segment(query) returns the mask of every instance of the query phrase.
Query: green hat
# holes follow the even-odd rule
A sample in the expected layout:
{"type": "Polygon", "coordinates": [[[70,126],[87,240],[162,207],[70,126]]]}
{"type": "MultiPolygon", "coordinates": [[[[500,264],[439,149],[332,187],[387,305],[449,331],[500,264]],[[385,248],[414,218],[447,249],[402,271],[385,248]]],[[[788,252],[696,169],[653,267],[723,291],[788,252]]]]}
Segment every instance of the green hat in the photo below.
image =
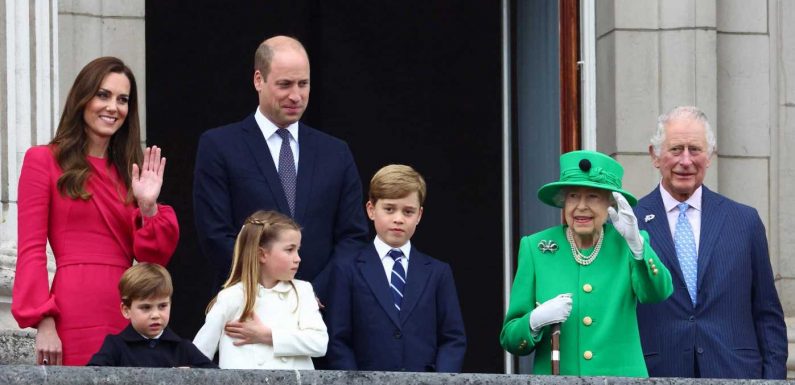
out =
{"type": "Polygon", "coordinates": [[[630,193],[622,189],[623,168],[616,160],[600,152],[582,150],[584,151],[574,151],[563,154],[560,158],[560,181],[549,183],[541,187],[538,191],[538,198],[546,204],[557,207],[562,207],[560,202],[555,202],[555,198],[562,187],[573,186],[589,187],[617,192],[623,195],[632,207],[637,203],[637,199],[630,193]]]}

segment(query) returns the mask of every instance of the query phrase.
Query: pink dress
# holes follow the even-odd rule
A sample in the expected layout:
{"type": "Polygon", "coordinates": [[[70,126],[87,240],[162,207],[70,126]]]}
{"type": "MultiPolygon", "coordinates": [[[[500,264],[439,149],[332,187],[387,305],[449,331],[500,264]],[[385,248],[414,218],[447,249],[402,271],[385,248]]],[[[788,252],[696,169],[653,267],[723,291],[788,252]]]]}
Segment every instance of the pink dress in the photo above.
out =
{"type": "Polygon", "coordinates": [[[131,266],[133,259],[165,265],[170,259],[178,243],[179,229],[175,213],[170,206],[158,205],[158,214],[143,221],[135,203],[124,203],[126,188],[115,167],[102,158],[88,157],[92,172],[86,183],[86,190],[92,195],[88,200],[72,199],[58,192],[57,181],[62,172],[49,146],[37,146],[29,149],[26,153],[20,176],[18,195],[18,255],[12,302],[12,313],[21,328],[34,327],[46,316],[53,316],[63,348],[63,361],[65,365],[85,365],[93,354],[98,351],[106,335],[118,333],[129,323],[121,316],[118,283],[124,271],[131,266]],[[56,271],[52,287],[48,287],[46,264],[46,243],[49,239],[56,261],[56,271]]]}

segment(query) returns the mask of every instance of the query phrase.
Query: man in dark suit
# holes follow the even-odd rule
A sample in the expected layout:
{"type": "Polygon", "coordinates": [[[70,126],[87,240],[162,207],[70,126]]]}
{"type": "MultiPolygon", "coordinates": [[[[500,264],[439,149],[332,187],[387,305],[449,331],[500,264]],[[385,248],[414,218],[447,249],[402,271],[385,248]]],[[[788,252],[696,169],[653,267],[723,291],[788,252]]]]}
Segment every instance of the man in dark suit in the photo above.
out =
{"type": "Polygon", "coordinates": [[[255,112],[241,121],[207,131],[201,137],[198,146],[194,179],[194,212],[199,241],[203,251],[216,266],[219,283],[228,277],[234,243],[244,219],[257,210],[275,210],[291,216],[302,226],[303,243],[301,249],[302,263],[295,278],[311,281],[320,301],[324,303],[329,279],[328,262],[338,255],[350,255],[366,240],[367,226],[362,208],[362,186],[353,157],[345,142],[314,129],[299,121],[307,106],[310,88],[310,72],[308,56],[300,41],[284,36],[276,36],[261,43],[256,52],[253,83],[259,97],[259,106],[255,112]]]}
{"type": "Polygon", "coordinates": [[[662,177],[660,185],[639,201],[635,211],[641,229],[649,232],[652,247],[673,275],[674,295],[660,304],[638,305],[639,330],[649,375],[655,377],[755,378],[784,379],[786,375],[787,338],[782,309],[774,283],[764,226],[756,210],[713,192],[703,185],[703,180],[715,149],[716,140],[705,114],[696,107],[678,107],[659,117],[657,130],[649,148],[654,166],[660,170],[662,177]]]}

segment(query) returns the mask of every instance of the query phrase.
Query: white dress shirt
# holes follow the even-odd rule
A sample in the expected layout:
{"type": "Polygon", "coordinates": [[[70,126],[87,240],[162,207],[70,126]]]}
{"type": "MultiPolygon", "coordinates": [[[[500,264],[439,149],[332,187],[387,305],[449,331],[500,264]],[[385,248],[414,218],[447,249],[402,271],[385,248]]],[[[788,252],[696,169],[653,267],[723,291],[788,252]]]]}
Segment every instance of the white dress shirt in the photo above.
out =
{"type": "MultiPolygon", "coordinates": [[[[374,245],[383,265],[388,282],[390,282],[393,267],[395,262],[393,258],[387,254],[394,248],[388,245],[377,236],[374,238],[374,245]]],[[[411,245],[409,240],[408,242],[400,247],[399,248],[403,253],[405,257],[400,260],[400,261],[408,278],[408,270],[411,245]]]]}
{"type": "MultiPolygon", "coordinates": [[[[279,158],[282,142],[282,138],[276,132],[279,128],[263,115],[257,107],[254,117],[266,141],[277,171],[279,170],[279,158]]],[[[298,138],[298,132],[299,126],[297,121],[286,128],[291,135],[290,146],[292,150],[294,160],[296,173],[298,170],[299,151],[298,138]]]]}
{"type": "MultiPolygon", "coordinates": [[[[702,188],[700,185],[691,196],[685,201],[690,206],[686,211],[686,215],[691,226],[693,232],[696,249],[697,251],[700,243],[700,234],[702,199],[702,188]]],[[[663,202],[667,215],[670,231],[673,239],[678,218],[680,211],[677,206],[680,202],[677,200],[666,190],[660,184],[659,188],[663,202]]]]}
{"type": "Polygon", "coordinates": [[[311,357],[319,357],[325,355],[328,342],[328,334],[320,312],[312,286],[309,282],[293,279],[296,290],[287,282],[281,281],[270,290],[259,285],[254,310],[262,323],[272,328],[273,344],[247,344],[239,346],[233,346],[234,339],[224,334],[224,328],[227,323],[239,319],[244,305],[244,289],[241,282],[219,292],[215,303],[206,316],[205,323],[195,337],[193,342],[200,351],[211,359],[219,349],[219,367],[223,369],[314,369],[311,357]]]}

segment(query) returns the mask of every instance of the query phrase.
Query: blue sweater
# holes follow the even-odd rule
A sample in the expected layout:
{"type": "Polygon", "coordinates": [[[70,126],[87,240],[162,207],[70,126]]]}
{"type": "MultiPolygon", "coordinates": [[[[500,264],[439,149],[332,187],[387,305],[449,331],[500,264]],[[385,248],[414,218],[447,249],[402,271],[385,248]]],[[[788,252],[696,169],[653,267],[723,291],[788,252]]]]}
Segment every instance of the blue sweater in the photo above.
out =
{"type": "Polygon", "coordinates": [[[190,340],[184,340],[166,327],[159,339],[145,339],[129,324],[120,334],[106,336],[102,346],[98,352],[92,357],[87,366],[114,366],[137,367],[182,367],[217,368],[217,365],[201,353],[190,340]]]}

